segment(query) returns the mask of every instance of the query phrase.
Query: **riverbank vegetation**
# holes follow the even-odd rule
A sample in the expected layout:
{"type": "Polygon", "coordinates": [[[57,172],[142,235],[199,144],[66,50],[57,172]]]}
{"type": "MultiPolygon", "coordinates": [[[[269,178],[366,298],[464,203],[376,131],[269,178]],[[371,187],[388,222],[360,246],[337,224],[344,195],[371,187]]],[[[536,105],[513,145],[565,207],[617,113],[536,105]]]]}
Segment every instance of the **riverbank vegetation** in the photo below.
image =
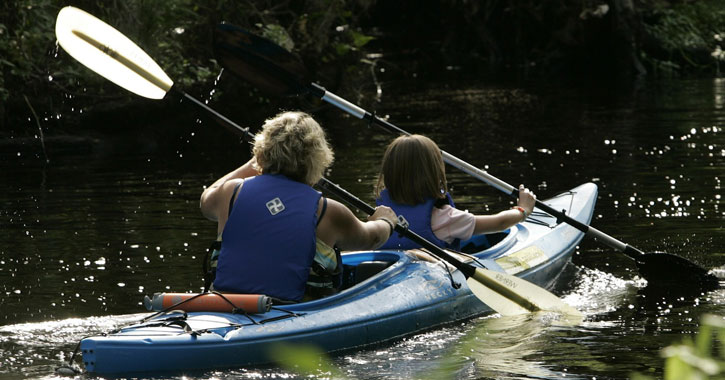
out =
{"type": "Polygon", "coordinates": [[[63,6],[73,5],[90,12],[115,27],[148,52],[181,87],[200,97],[221,96],[264,104],[265,98],[239,81],[215,83],[220,72],[211,43],[214,26],[221,21],[237,24],[269,38],[299,55],[314,75],[332,88],[344,82],[353,91],[359,82],[370,81],[371,70],[380,58],[401,70],[396,75],[435,76],[451,68],[472,76],[479,72],[512,74],[517,76],[573,79],[590,78],[630,81],[643,76],[719,75],[725,55],[722,48],[725,25],[725,0],[700,1],[622,0],[550,1],[526,0],[511,2],[487,1],[409,1],[383,2],[372,0],[328,1],[216,0],[201,2],[189,0],[66,1],[48,0],[4,1],[0,8],[0,126],[6,136],[9,127],[32,118],[32,106],[44,123],[63,118],[78,119],[81,111],[107,113],[130,106],[138,100],[77,63],[56,45],[54,33],[55,16],[63,6]],[[29,107],[23,96],[31,100],[29,107]]]}

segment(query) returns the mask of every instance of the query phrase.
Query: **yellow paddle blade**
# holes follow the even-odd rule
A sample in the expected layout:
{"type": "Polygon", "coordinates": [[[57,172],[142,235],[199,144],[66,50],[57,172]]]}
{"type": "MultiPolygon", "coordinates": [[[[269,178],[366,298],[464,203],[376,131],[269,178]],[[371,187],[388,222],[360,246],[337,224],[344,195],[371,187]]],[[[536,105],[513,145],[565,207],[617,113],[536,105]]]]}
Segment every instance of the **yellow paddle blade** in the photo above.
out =
{"type": "Polygon", "coordinates": [[[494,310],[505,316],[525,314],[540,311],[554,312],[583,319],[581,312],[564,302],[555,295],[536,285],[515,276],[480,268],[477,268],[473,276],[467,279],[468,286],[475,295],[494,310]]]}
{"type": "Polygon", "coordinates": [[[162,99],[171,88],[174,83],[163,71],[154,60],[133,42],[117,30],[90,14],[75,7],[67,6],[59,12],[56,22],[56,36],[61,47],[74,58],[84,65],[117,85],[138,95],[153,99],[162,99]]]}

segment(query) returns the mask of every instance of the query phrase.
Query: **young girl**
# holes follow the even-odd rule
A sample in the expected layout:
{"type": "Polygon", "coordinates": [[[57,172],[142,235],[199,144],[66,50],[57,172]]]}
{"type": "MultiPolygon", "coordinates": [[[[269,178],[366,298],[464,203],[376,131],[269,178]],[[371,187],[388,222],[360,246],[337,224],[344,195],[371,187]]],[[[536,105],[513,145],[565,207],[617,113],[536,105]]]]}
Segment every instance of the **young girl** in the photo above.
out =
{"type": "MultiPolygon", "coordinates": [[[[533,210],[536,199],[534,193],[520,184],[518,205],[494,215],[475,215],[466,211],[456,209],[450,196],[446,191],[447,185],[443,158],[437,145],[430,138],[420,135],[404,135],[395,139],[386,149],[376,188],[377,204],[391,207],[395,212],[402,223],[407,223],[409,229],[443,248],[458,249],[459,242],[477,234],[501,231],[523,221],[533,210]]],[[[421,247],[407,239],[394,234],[383,246],[384,249],[412,249],[421,247]]]]}

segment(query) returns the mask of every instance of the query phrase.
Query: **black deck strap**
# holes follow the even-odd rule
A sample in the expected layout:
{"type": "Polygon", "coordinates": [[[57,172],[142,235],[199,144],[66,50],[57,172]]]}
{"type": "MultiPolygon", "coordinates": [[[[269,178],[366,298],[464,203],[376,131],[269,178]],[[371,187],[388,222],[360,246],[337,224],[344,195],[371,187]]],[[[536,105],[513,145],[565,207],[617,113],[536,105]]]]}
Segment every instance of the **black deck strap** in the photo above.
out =
{"type": "Polygon", "coordinates": [[[144,327],[165,327],[178,326],[182,328],[184,332],[193,335],[199,335],[202,333],[199,331],[194,331],[191,327],[186,320],[187,317],[186,312],[180,310],[176,310],[173,312],[179,312],[183,313],[183,316],[177,316],[157,321],[157,322],[149,324],[145,324],[144,327]]]}
{"type": "Polygon", "coordinates": [[[455,281],[453,277],[452,273],[448,265],[444,265],[444,267],[445,267],[452,286],[456,290],[461,288],[461,283],[455,281]]]}
{"type": "Polygon", "coordinates": [[[188,323],[184,320],[179,319],[175,319],[169,321],[164,324],[164,326],[168,327],[176,325],[176,326],[180,326],[184,331],[184,333],[188,333],[188,334],[197,336],[200,335],[200,332],[194,331],[188,323]]]}
{"type": "Polygon", "coordinates": [[[152,314],[149,316],[142,319],[139,323],[144,323],[152,319],[165,314],[183,313],[183,318],[186,318],[188,316],[185,311],[176,309],[173,308],[179,307],[178,306],[195,299],[207,293],[199,293],[194,296],[182,301],[167,308],[152,314]]]}
{"type": "MultiPolygon", "coordinates": [[[[281,308],[272,306],[271,309],[271,310],[275,310],[287,313],[293,316],[299,316],[304,314],[298,314],[294,312],[281,308]]],[[[291,304],[295,302],[290,302],[286,304],[291,304]]],[[[279,300],[274,298],[273,298],[273,300],[279,300]]]]}
{"type": "Polygon", "coordinates": [[[426,250],[432,257],[436,258],[439,262],[443,263],[443,267],[444,267],[450,280],[451,284],[451,286],[455,289],[460,289],[461,285],[461,283],[456,282],[453,277],[452,273],[448,265],[443,259],[436,255],[432,252],[428,250],[426,250]]]}
{"type": "Polygon", "coordinates": [[[533,224],[548,227],[550,230],[561,224],[561,221],[557,219],[554,224],[545,221],[537,218],[551,218],[555,217],[548,213],[541,211],[536,211],[536,208],[525,220],[525,222],[533,224]]]}
{"type": "Polygon", "coordinates": [[[253,324],[260,324],[252,318],[244,309],[238,307],[222,293],[221,293],[217,291],[211,291],[210,293],[216,295],[220,297],[229,304],[232,308],[232,314],[239,314],[243,315],[249,319],[253,324]]]}
{"type": "MultiPolygon", "coordinates": [[[[184,320],[188,318],[188,315],[186,311],[179,309],[168,310],[172,308],[172,307],[176,307],[182,304],[183,303],[188,302],[188,300],[184,300],[184,301],[178,303],[168,308],[167,309],[168,318],[164,319],[167,320],[184,320]]],[[[199,297],[201,294],[197,295],[191,299],[199,297]]]]}
{"type": "MultiPolygon", "coordinates": [[[[567,191],[562,193],[561,193],[552,198],[558,198],[566,196],[570,196],[569,205],[569,210],[573,209],[574,194],[576,196],[576,192],[571,191],[567,191]]],[[[556,224],[560,224],[565,223],[565,222],[562,217],[558,216],[556,216],[556,224]]],[[[562,209],[560,215],[566,215],[566,209],[562,209]]],[[[549,215],[548,213],[544,213],[544,214],[549,215]]]]}
{"type": "Polygon", "coordinates": [[[287,314],[281,315],[259,321],[260,324],[264,324],[285,319],[297,317],[301,316],[303,314],[299,314],[282,309],[277,309],[275,310],[284,311],[290,314],[287,314]]]}
{"type": "Polygon", "coordinates": [[[473,255],[463,252],[457,251],[455,252],[470,259],[474,262],[478,264],[481,268],[486,269],[488,269],[478,258],[473,255]]]}
{"type": "Polygon", "coordinates": [[[183,328],[185,333],[191,333],[195,335],[200,333],[193,331],[186,321],[188,315],[185,311],[181,310],[172,310],[168,312],[169,316],[167,318],[158,320],[151,323],[147,323],[142,326],[145,327],[169,327],[175,325],[183,328]],[[179,315],[172,315],[177,314],[179,315]]]}
{"type": "Polygon", "coordinates": [[[272,297],[269,298],[272,300],[272,304],[285,305],[295,304],[299,302],[289,300],[285,300],[280,298],[272,297]]]}
{"type": "MultiPolygon", "coordinates": [[[[560,194],[563,195],[571,195],[569,206],[570,211],[573,207],[573,202],[575,193],[570,191],[560,194]]],[[[562,218],[558,217],[557,218],[557,224],[560,224],[565,222],[562,218]]],[[[562,209],[561,214],[565,216],[566,214],[566,209],[562,209]]]]}
{"type": "MultiPolygon", "coordinates": [[[[531,223],[539,225],[546,226],[552,229],[558,225],[566,222],[559,216],[555,216],[556,224],[552,226],[552,225],[544,221],[533,218],[534,216],[547,217],[555,217],[547,212],[542,211],[538,211],[535,209],[529,216],[526,220],[531,223]]],[[[569,210],[573,209],[574,194],[575,196],[577,192],[570,191],[566,191],[559,194],[552,198],[552,199],[566,196],[570,196],[569,206],[569,210]]],[[[560,215],[566,215],[567,210],[563,208],[560,215]]]]}

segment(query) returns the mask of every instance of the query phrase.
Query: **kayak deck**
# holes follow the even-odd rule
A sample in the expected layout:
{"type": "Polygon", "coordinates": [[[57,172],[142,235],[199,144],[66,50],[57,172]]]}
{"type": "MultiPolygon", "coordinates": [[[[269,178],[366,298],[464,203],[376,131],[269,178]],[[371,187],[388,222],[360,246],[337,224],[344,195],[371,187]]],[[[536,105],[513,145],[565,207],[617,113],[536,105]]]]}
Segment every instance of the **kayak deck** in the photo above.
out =
{"type": "MultiPolygon", "coordinates": [[[[343,255],[344,275],[343,290],[334,295],[309,302],[275,306],[268,312],[260,314],[239,314],[208,312],[168,313],[104,336],[85,338],[80,344],[86,370],[91,373],[114,375],[144,372],[153,373],[238,367],[272,362],[277,345],[302,343],[316,345],[328,353],[388,341],[448,323],[492,312],[490,308],[475,297],[467,286],[464,276],[458,271],[449,272],[443,262],[422,259],[416,252],[390,251],[349,252],[343,255]],[[453,281],[463,284],[458,290],[450,285],[453,281]]],[[[536,211],[527,220],[503,233],[476,236],[462,244],[462,251],[472,253],[486,269],[515,275],[543,287],[551,287],[584,234],[567,224],[558,224],[555,218],[536,211]]],[[[585,184],[544,202],[579,221],[588,223],[592,215],[597,194],[596,184],[585,184]]]]}

